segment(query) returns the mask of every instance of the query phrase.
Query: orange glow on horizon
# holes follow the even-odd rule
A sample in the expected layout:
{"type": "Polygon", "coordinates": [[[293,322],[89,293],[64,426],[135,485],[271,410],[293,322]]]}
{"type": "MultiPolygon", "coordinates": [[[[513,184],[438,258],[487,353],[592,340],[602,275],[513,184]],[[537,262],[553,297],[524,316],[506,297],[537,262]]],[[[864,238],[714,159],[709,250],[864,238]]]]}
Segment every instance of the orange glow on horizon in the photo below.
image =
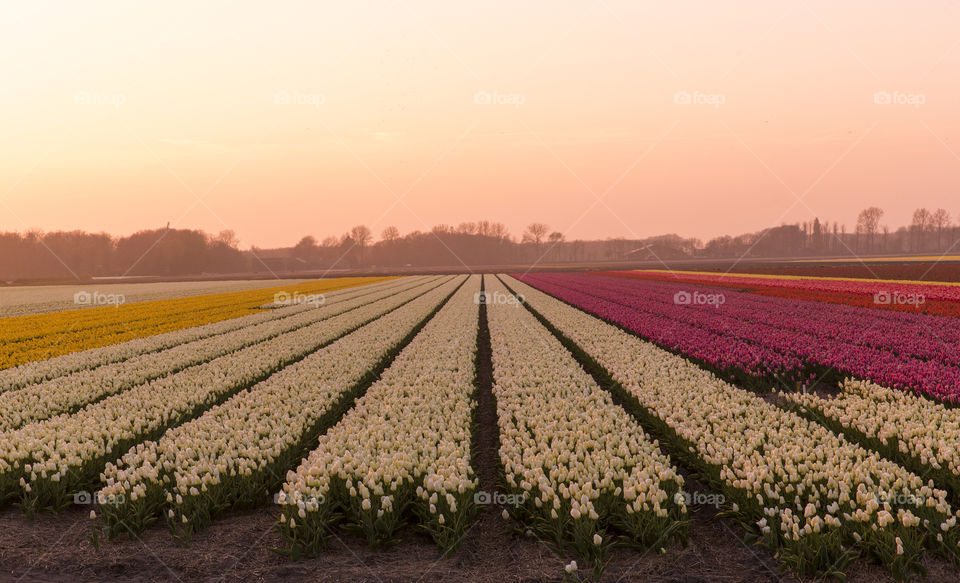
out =
{"type": "Polygon", "coordinates": [[[165,224],[214,232],[232,228],[245,246],[292,246],[302,235],[337,235],[362,222],[378,234],[390,224],[405,232],[484,218],[504,222],[515,236],[531,221],[546,222],[569,238],[643,237],[671,232],[704,238],[819,218],[854,226],[858,210],[874,204],[885,209],[884,225],[906,225],[915,206],[944,207],[958,217],[960,52],[956,37],[960,6],[951,3],[865,2],[737,3],[509,2],[400,1],[302,2],[34,3],[4,7],[0,23],[0,113],[4,138],[0,144],[0,231],[76,229],[124,234],[165,224]]]}

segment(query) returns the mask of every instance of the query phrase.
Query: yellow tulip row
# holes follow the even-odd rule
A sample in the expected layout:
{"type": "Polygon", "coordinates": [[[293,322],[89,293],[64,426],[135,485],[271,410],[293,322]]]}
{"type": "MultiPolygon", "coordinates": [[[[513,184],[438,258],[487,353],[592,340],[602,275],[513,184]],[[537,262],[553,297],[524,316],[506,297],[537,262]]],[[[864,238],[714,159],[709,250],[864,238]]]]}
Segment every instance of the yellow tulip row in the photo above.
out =
{"type": "MultiPolygon", "coordinates": [[[[85,371],[97,369],[106,370],[105,366],[133,360],[181,346],[310,311],[317,311],[317,304],[297,303],[274,309],[258,311],[243,316],[100,347],[61,355],[50,359],[25,363],[15,367],[0,370],[0,394],[85,371]]],[[[325,301],[323,305],[335,303],[345,299],[380,293],[414,284],[423,279],[413,277],[396,279],[368,285],[347,288],[323,294],[325,301]]]]}
{"type": "MultiPolygon", "coordinates": [[[[230,353],[268,340],[340,314],[376,300],[387,297],[412,286],[422,285],[417,278],[400,280],[409,284],[401,286],[379,284],[335,292],[319,307],[290,312],[293,306],[267,312],[269,319],[194,341],[185,342],[166,349],[144,354],[103,366],[92,366],[84,370],[18,389],[0,393],[0,431],[9,430],[62,413],[70,413],[88,404],[157,378],[201,364],[230,353]]],[[[182,335],[188,338],[193,337],[189,329],[182,335]]]]}
{"type": "Polygon", "coordinates": [[[47,359],[60,355],[242,316],[273,300],[277,293],[310,295],[379,282],[391,278],[338,278],[270,288],[137,303],[0,319],[0,370],[28,362],[47,359]]]}
{"type": "Polygon", "coordinates": [[[346,334],[380,317],[442,283],[443,279],[436,279],[432,285],[420,287],[373,302],[358,308],[184,370],[134,387],[93,404],[71,415],[61,415],[0,434],[0,500],[19,496],[26,510],[62,504],[77,490],[93,485],[103,468],[121,452],[146,440],[158,437],[167,430],[190,420],[242,390],[259,382],[346,334]]]}

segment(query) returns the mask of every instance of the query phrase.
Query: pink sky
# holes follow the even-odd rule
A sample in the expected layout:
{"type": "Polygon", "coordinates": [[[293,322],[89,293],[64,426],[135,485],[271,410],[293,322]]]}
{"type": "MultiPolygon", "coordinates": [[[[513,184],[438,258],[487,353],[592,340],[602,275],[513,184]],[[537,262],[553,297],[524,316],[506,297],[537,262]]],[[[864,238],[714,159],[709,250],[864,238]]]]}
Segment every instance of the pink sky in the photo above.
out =
{"type": "Polygon", "coordinates": [[[79,229],[123,234],[164,225],[236,232],[244,245],[288,246],[307,233],[322,238],[363,222],[378,233],[389,224],[406,231],[479,219],[502,221],[517,235],[530,221],[543,221],[572,238],[634,237],[672,232],[705,238],[820,217],[853,225],[859,209],[876,204],[887,211],[883,224],[906,224],[915,206],[944,207],[960,215],[960,82],[960,6],[951,2],[818,1],[645,3],[608,0],[513,2],[373,1],[367,2],[305,2],[23,3],[0,14],[0,230],[79,229]]]}

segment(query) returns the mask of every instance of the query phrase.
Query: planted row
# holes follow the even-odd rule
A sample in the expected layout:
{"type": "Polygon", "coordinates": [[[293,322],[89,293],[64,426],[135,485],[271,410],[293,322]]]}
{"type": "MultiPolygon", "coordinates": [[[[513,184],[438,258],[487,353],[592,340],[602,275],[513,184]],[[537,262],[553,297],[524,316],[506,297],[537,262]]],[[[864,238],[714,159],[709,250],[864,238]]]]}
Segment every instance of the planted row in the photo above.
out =
{"type": "Polygon", "coordinates": [[[279,529],[294,556],[317,553],[339,513],[357,525],[373,546],[389,540],[411,511],[419,517],[418,521],[446,553],[456,548],[469,525],[476,481],[470,462],[471,425],[474,403],[476,346],[479,308],[474,297],[480,289],[480,276],[472,276],[399,356],[342,421],[320,438],[319,444],[295,471],[289,474],[278,499],[283,506],[279,529]]]}
{"type": "Polygon", "coordinates": [[[255,384],[342,336],[379,317],[422,294],[424,290],[417,289],[396,295],[298,330],[114,395],[70,415],[62,415],[0,434],[0,502],[19,496],[25,510],[31,512],[39,508],[65,505],[75,491],[95,483],[107,463],[137,443],[159,437],[166,430],[189,420],[240,391],[255,384]]]}
{"type": "Polygon", "coordinates": [[[115,463],[107,465],[101,479],[107,484],[100,494],[119,503],[102,507],[101,516],[113,534],[121,523],[136,532],[143,529],[161,513],[166,513],[171,529],[184,539],[207,524],[218,511],[230,506],[252,506],[265,502],[272,488],[278,487],[286,471],[293,467],[320,432],[337,421],[367,381],[371,380],[409,335],[431,315],[462,281],[453,280],[386,314],[204,413],[197,419],[166,432],[160,440],[138,444],[115,463]]]}
{"type": "Polygon", "coordinates": [[[65,354],[247,315],[254,309],[272,299],[276,293],[318,294],[384,280],[384,278],[334,278],[279,287],[199,296],[169,300],[162,300],[0,319],[0,368],[6,368],[32,361],[46,359],[65,354]]]}
{"type": "MultiPolygon", "coordinates": [[[[180,345],[231,332],[280,318],[291,316],[315,308],[308,304],[295,304],[273,311],[264,311],[216,322],[173,331],[101,347],[61,355],[49,359],[29,362],[11,368],[0,370],[0,393],[15,390],[77,372],[91,369],[171,348],[180,345]]],[[[342,289],[325,294],[328,303],[394,288],[399,284],[414,283],[406,278],[362,287],[342,289]]]]}
{"type": "Polygon", "coordinates": [[[840,571],[861,551],[879,561],[900,577],[920,568],[925,549],[932,548],[955,559],[958,541],[955,516],[944,492],[901,467],[841,438],[818,424],[774,406],[746,391],[736,388],[690,362],[597,319],[513,279],[511,284],[526,300],[592,366],[615,382],[614,388],[645,424],[664,438],[673,453],[725,494],[730,509],[759,542],[773,550],[802,576],[840,571]]]}
{"type": "MultiPolygon", "coordinates": [[[[724,292],[724,302],[712,305],[697,303],[690,292],[666,283],[563,274],[559,275],[530,275],[522,279],[556,296],[624,327],[665,347],[709,365],[726,378],[761,387],[777,380],[784,384],[807,381],[822,377],[838,383],[847,375],[868,379],[893,388],[913,389],[939,399],[954,401],[960,399],[960,368],[952,365],[953,357],[933,358],[944,350],[933,348],[938,342],[956,348],[960,343],[949,344],[945,339],[957,331],[944,326],[942,338],[935,330],[907,333],[902,341],[874,340],[884,347],[854,343],[862,329],[881,325],[872,319],[878,311],[859,309],[860,317],[839,318],[833,325],[822,324],[823,332],[816,332],[806,320],[818,323],[829,318],[815,310],[827,310],[832,305],[793,301],[815,311],[788,318],[791,309],[783,306],[756,304],[767,298],[724,292]],[[931,335],[938,337],[921,342],[909,339],[931,335]],[[906,354],[924,350],[925,358],[906,354]],[[835,327],[850,329],[844,336],[835,327]]],[[[906,317],[888,311],[884,317],[906,317]]],[[[889,336],[904,334],[891,328],[889,336]]]]}
{"type": "MultiPolygon", "coordinates": [[[[70,413],[88,404],[138,385],[203,363],[310,325],[397,293],[397,289],[391,287],[378,293],[335,299],[317,308],[235,330],[230,332],[139,356],[120,362],[80,372],[21,389],[0,394],[0,431],[15,429],[28,423],[45,419],[61,413],[70,413]]],[[[411,289],[423,284],[401,286],[400,290],[411,289]]]]}
{"type": "MultiPolygon", "coordinates": [[[[608,548],[619,539],[642,548],[666,546],[671,538],[685,539],[685,498],[682,492],[683,480],[655,442],[648,439],[639,425],[588,375],[567,351],[519,302],[490,304],[488,308],[494,382],[501,445],[499,453],[507,485],[518,505],[507,512],[561,549],[570,549],[600,570],[608,548]]],[[[491,286],[493,295],[507,293],[500,281],[491,286]]]]}
{"type": "Polygon", "coordinates": [[[824,398],[814,394],[792,393],[780,395],[788,405],[799,413],[818,421],[856,441],[908,467],[919,474],[933,478],[937,484],[949,490],[955,502],[960,502],[960,409],[947,408],[924,397],[884,387],[868,382],[849,379],[842,386],[839,394],[831,398],[824,398]]]}

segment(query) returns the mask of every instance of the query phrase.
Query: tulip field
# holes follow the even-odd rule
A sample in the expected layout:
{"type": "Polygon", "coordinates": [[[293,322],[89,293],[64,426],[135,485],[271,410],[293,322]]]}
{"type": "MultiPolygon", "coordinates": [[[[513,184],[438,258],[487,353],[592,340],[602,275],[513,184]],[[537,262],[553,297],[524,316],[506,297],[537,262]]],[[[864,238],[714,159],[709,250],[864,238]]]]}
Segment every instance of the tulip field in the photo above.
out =
{"type": "Polygon", "coordinates": [[[382,553],[406,540],[437,556],[438,569],[453,570],[481,532],[507,545],[531,544],[558,565],[543,580],[607,580],[609,565],[640,564],[684,555],[689,544],[701,545],[705,523],[722,525],[763,568],[800,580],[843,579],[852,571],[899,581],[923,575],[932,563],[960,578],[960,288],[944,284],[666,271],[441,275],[345,278],[203,287],[144,291],[135,304],[0,317],[0,518],[16,526],[83,513],[87,558],[162,535],[183,549],[217,539],[229,521],[269,514],[266,534],[248,542],[286,565],[319,564],[347,538],[382,553]]]}

